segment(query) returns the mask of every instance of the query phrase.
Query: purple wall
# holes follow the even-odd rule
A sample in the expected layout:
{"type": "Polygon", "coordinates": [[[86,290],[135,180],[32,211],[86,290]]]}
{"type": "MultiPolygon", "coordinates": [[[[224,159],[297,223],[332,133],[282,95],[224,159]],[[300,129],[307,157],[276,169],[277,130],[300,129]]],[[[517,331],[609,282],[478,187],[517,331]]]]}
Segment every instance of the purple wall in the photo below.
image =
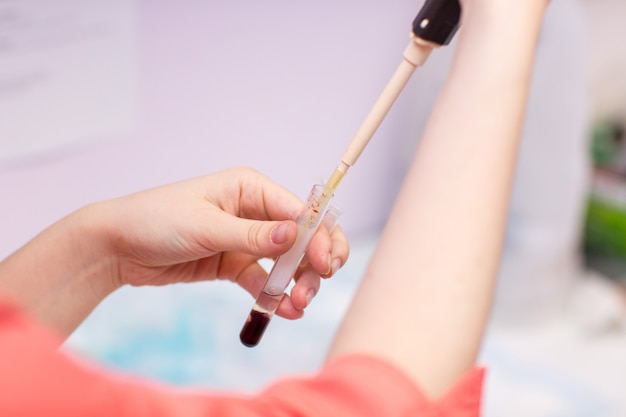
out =
{"type": "MultiPolygon", "coordinates": [[[[418,9],[411,1],[360,1],[356,7],[353,2],[291,2],[286,0],[269,2],[138,1],[137,6],[137,76],[138,118],[135,131],[121,137],[113,137],[0,166],[0,237],[0,257],[10,253],[47,225],[85,203],[237,165],[252,165],[304,198],[313,183],[326,179],[339,161],[341,154],[400,60],[408,38],[411,21],[418,9]]],[[[337,193],[336,204],[346,211],[341,223],[348,232],[359,232],[378,227],[383,222],[405,167],[400,144],[417,137],[408,119],[415,96],[415,83],[411,83],[337,193]]]]}

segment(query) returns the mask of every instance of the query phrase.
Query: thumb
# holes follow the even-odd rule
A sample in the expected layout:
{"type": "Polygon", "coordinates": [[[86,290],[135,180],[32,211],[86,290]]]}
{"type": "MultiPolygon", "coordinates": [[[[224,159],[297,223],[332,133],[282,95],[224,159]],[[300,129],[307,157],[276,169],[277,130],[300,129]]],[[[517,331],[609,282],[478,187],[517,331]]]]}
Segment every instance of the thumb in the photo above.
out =
{"type": "Polygon", "coordinates": [[[262,257],[267,257],[278,256],[284,253],[294,244],[297,234],[297,226],[294,220],[273,221],[255,220],[245,219],[227,214],[223,220],[218,222],[218,233],[215,233],[215,238],[211,239],[213,248],[217,251],[233,251],[242,252],[262,257]]]}

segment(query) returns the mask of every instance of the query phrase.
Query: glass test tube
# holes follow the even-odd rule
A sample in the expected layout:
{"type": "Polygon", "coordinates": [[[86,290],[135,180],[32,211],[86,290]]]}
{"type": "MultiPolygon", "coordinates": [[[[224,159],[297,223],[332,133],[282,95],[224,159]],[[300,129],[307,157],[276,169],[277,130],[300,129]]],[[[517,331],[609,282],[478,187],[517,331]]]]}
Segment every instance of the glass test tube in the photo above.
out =
{"type": "Polygon", "coordinates": [[[315,184],[312,189],[302,210],[296,220],[298,227],[298,235],[292,248],[278,258],[275,263],[261,292],[257,298],[240,333],[240,340],[245,346],[252,347],[257,345],[284,295],[285,290],[293,278],[311,240],[322,221],[329,230],[333,228],[342,212],[329,205],[333,195],[326,195],[323,185],[315,184]]]}

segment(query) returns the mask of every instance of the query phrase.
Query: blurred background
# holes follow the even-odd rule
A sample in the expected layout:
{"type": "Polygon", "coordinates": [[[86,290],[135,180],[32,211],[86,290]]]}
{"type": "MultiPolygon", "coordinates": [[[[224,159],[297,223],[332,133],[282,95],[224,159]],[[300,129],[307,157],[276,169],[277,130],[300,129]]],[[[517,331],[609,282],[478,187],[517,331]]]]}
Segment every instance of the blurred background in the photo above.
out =
{"type": "MultiPolygon", "coordinates": [[[[100,0],[6,0],[0,6],[0,256],[5,257],[51,223],[87,203],[234,166],[251,165],[304,198],[313,184],[325,180],[400,60],[413,19],[422,3],[405,0],[342,2],[244,1],[100,0]]],[[[493,317],[480,361],[489,367],[485,408],[486,416],[626,416],[626,317],[623,288],[626,271],[626,156],[623,146],[626,109],[625,1],[619,0],[552,0],[541,39],[511,206],[505,249],[493,317]]],[[[154,288],[126,288],[108,298],[67,342],[65,347],[119,370],[183,386],[254,391],[280,376],[316,370],[324,359],[324,354],[372,252],[431,107],[444,80],[456,44],[434,51],[426,66],[418,70],[359,161],[339,187],[334,203],[345,211],[341,221],[351,240],[352,254],[346,266],[324,286],[302,321],[274,320],[257,349],[241,347],[237,336],[254,300],[234,286],[222,282],[154,288]]]]}

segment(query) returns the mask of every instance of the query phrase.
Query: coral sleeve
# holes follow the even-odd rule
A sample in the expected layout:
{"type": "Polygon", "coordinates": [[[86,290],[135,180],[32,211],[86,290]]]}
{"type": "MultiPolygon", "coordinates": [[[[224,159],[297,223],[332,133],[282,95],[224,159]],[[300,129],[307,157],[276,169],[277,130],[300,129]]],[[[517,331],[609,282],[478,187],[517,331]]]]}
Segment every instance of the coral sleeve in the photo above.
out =
{"type": "Polygon", "coordinates": [[[401,371],[385,361],[367,355],[348,355],[337,359],[325,366],[317,376],[311,378],[291,379],[276,383],[262,395],[288,410],[293,410],[292,415],[338,415],[348,417],[381,416],[476,417],[480,414],[484,368],[471,369],[442,399],[431,400],[401,371]]]}
{"type": "Polygon", "coordinates": [[[363,355],[351,355],[335,359],[314,375],[281,379],[256,395],[182,390],[111,371],[58,349],[61,340],[53,333],[34,322],[15,305],[0,297],[0,416],[38,417],[43,415],[71,417],[96,416],[139,417],[143,416],[160,417],[230,416],[243,417],[335,416],[350,417],[410,416],[419,417],[479,417],[483,369],[473,369],[453,387],[445,397],[436,401],[429,400],[400,370],[380,359],[363,355]]]}

